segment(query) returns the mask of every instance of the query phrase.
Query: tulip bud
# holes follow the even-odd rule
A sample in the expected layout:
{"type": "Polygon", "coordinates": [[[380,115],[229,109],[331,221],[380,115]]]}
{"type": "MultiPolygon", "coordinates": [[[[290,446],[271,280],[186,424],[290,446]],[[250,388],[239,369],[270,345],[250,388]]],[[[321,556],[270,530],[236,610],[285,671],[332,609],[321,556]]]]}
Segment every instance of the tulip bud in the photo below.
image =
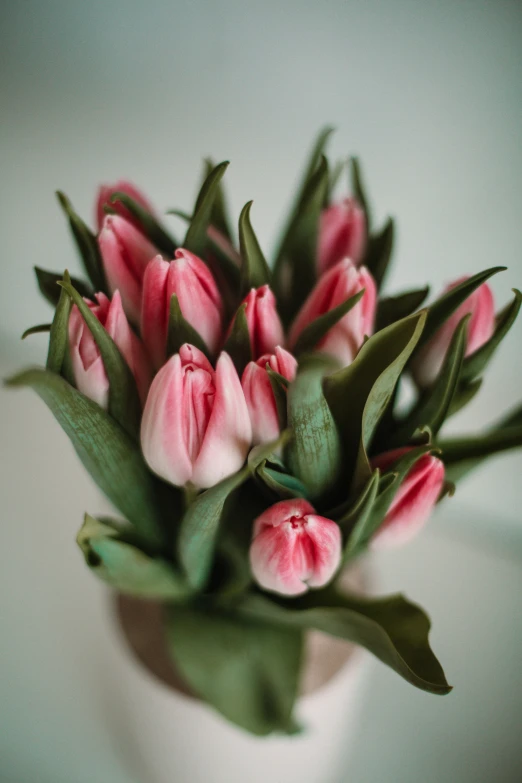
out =
{"type": "Polygon", "coordinates": [[[250,362],[245,368],[242,378],[242,385],[252,425],[252,440],[254,444],[265,443],[276,440],[280,432],[279,420],[275,397],[267,370],[266,365],[290,381],[294,379],[297,367],[297,361],[293,356],[278,345],[274,354],[265,354],[256,361],[250,362]]]}
{"type": "Polygon", "coordinates": [[[354,198],[349,198],[328,207],[322,211],[320,219],[318,245],[318,272],[320,276],[326,271],[345,258],[349,258],[357,265],[362,261],[366,247],[366,220],[364,211],[354,198]]]}
{"type": "MultiPolygon", "coordinates": [[[[420,457],[406,476],[394,498],[379,529],[372,540],[372,547],[377,548],[389,548],[398,547],[412,539],[417,534],[427,521],[443,489],[445,469],[443,461],[429,454],[420,457]]],[[[391,470],[395,462],[411,449],[402,448],[381,454],[372,460],[372,468],[378,468],[382,471],[391,470]]]]}
{"type": "MultiPolygon", "coordinates": [[[[119,292],[115,291],[111,301],[102,293],[95,294],[96,302],[85,300],[90,309],[104,327],[119,349],[134,375],[142,404],[144,404],[151,379],[151,369],[142,343],[130,327],[124,312],[119,292]]],[[[72,369],[77,389],[94,401],[104,409],[108,409],[109,395],[109,383],[100,352],[77,307],[73,306],[69,321],[69,339],[72,369]]]]}
{"type": "Polygon", "coordinates": [[[331,580],[340,564],[341,558],[341,532],[337,524],[331,520],[317,515],[308,501],[301,499],[279,501],[259,516],[254,523],[253,538],[250,550],[250,562],[253,575],[259,585],[265,589],[286,595],[298,595],[307,591],[309,587],[316,588],[322,587],[331,580]]]}
{"type": "MultiPolygon", "coordinates": [[[[483,282],[457,309],[420,351],[413,363],[412,370],[415,380],[420,387],[425,388],[430,387],[438,375],[457,326],[464,316],[471,314],[467,331],[467,343],[465,356],[472,354],[492,337],[495,326],[495,316],[493,294],[488,284],[483,282]]],[[[465,281],[468,277],[463,277],[446,286],[445,293],[465,281]]]]}
{"type": "Polygon", "coordinates": [[[344,259],[329,270],[321,277],[299,311],[290,331],[289,342],[290,348],[294,348],[301,333],[314,320],[333,309],[365,288],[365,293],[357,304],[333,326],[316,346],[317,350],[334,356],[344,366],[352,362],[363,343],[365,336],[371,335],[373,331],[377,295],[375,282],[365,266],[357,269],[351,260],[344,259]]]}
{"type": "Polygon", "coordinates": [[[132,224],[122,217],[108,214],[103,221],[103,226],[98,238],[99,246],[108,285],[111,293],[119,289],[126,314],[133,323],[139,323],[142,293],[142,282],[147,264],[157,253],[157,249],[132,224]]]}
{"type": "Polygon", "coordinates": [[[250,338],[252,354],[255,359],[265,354],[272,354],[277,346],[283,344],[284,340],[283,328],[277,312],[275,296],[268,285],[264,285],[256,289],[252,288],[244,300],[246,304],[246,317],[250,338]]]}
{"type": "Polygon", "coordinates": [[[168,262],[158,255],[148,266],[144,277],[141,325],[142,337],[156,367],[160,367],[165,358],[171,296],[176,293],[183,317],[201,336],[211,353],[216,353],[222,338],[222,323],[223,303],[214,278],[205,263],[191,252],[180,248],[176,250],[174,259],[168,262]]]}
{"type": "Polygon", "coordinates": [[[140,225],[129,210],[120,202],[116,201],[112,204],[111,199],[116,192],[125,193],[146,210],[154,215],[154,211],[148,199],[131,183],[125,180],[121,180],[112,185],[102,185],[99,189],[96,204],[96,220],[98,231],[100,231],[102,227],[106,213],[103,207],[108,206],[119,215],[131,223],[140,230],[140,225]]]}
{"type": "Polygon", "coordinates": [[[243,466],[251,443],[251,426],[247,408],[240,382],[231,359],[225,352],[221,353],[215,371],[203,353],[193,346],[184,344],[178,353],[171,357],[154,378],[147,399],[141,424],[141,443],[144,456],[151,469],[166,481],[181,487],[189,482],[197,488],[208,488],[236,472],[243,466]]]}

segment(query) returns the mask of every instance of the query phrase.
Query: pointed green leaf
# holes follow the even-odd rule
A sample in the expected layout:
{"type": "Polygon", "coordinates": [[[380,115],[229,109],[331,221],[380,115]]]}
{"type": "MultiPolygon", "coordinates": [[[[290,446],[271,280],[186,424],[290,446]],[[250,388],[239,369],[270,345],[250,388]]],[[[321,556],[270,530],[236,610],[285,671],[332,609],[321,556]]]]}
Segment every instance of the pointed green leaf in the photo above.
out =
{"type": "Polygon", "coordinates": [[[141,406],[134,376],[119,349],[108,333],[70,282],[64,279],[60,284],[78,308],[100,352],[109,382],[109,414],[133,437],[138,438],[141,413],[141,406]]]}
{"type": "Polygon", "coordinates": [[[211,359],[209,350],[203,339],[190,323],[183,316],[177,295],[173,294],[170,301],[170,308],[167,341],[167,358],[179,352],[182,345],[188,343],[194,346],[204,353],[210,359],[211,359]]]}
{"type": "Polygon", "coordinates": [[[34,389],[48,406],[70,439],[83,464],[99,487],[130,522],[148,539],[156,542],[160,541],[161,517],[157,508],[158,492],[158,483],[145,464],[139,446],[116,422],[96,404],[72,387],[60,376],[42,369],[29,369],[9,379],[7,385],[15,387],[28,386],[34,389]]]}
{"type": "Polygon", "coordinates": [[[267,460],[271,461],[278,458],[274,455],[279,455],[286,446],[291,442],[293,435],[291,429],[284,429],[275,440],[265,443],[258,444],[251,449],[248,456],[248,466],[252,472],[263,462],[267,460]]]}
{"type": "Polygon", "coordinates": [[[165,255],[169,258],[172,258],[178,245],[174,239],[150,212],[124,192],[117,191],[111,195],[111,203],[121,202],[132,215],[139,224],[143,232],[148,239],[153,244],[165,255]]]}
{"type": "Polygon", "coordinates": [[[355,549],[365,538],[365,529],[371,513],[379,488],[380,473],[376,469],[357,499],[356,503],[338,519],[335,519],[344,533],[347,534],[347,540],[345,548],[345,556],[355,549]]]}
{"type": "Polygon", "coordinates": [[[148,554],[137,546],[125,540],[125,529],[118,525],[100,521],[85,513],[83,525],[77,536],[77,542],[83,553],[86,563],[98,577],[120,592],[143,598],[173,601],[186,599],[190,594],[188,586],[172,564],[162,558],[148,554]]]}
{"type": "MultiPolygon", "coordinates": [[[[49,371],[58,374],[62,374],[62,370],[65,358],[69,350],[69,336],[68,327],[70,314],[72,307],[72,302],[67,292],[60,288],[61,292],[51,327],[46,367],[49,371]]],[[[63,275],[63,280],[70,284],[70,276],[66,269],[63,275]]]]}
{"type": "Polygon", "coordinates": [[[522,446],[522,424],[512,427],[500,428],[481,435],[469,437],[444,439],[436,443],[442,452],[443,458],[446,465],[452,465],[458,462],[471,459],[481,459],[499,452],[522,446]]]}
{"type": "Polygon", "coordinates": [[[429,294],[429,286],[422,289],[410,291],[404,293],[396,296],[384,298],[379,300],[377,314],[375,331],[379,331],[389,325],[408,316],[419,309],[429,294]]]}
{"type": "Polygon", "coordinates": [[[305,352],[314,350],[317,345],[327,334],[360,300],[365,292],[364,288],[344,302],[317,318],[308,325],[299,336],[294,348],[293,353],[297,356],[305,352]]]}
{"type": "Polygon", "coordinates": [[[354,197],[364,211],[366,218],[366,224],[367,232],[369,233],[371,229],[371,213],[365,187],[363,180],[360,163],[358,157],[350,157],[350,179],[351,191],[354,197]]]}
{"type": "Polygon", "coordinates": [[[236,617],[213,606],[168,606],[167,615],[167,639],[170,655],[183,678],[195,693],[233,723],[255,735],[264,736],[274,731],[291,732],[296,728],[291,716],[297,693],[302,657],[302,631],[236,617]]]}
{"type": "Polygon", "coordinates": [[[471,402],[480,390],[483,380],[481,378],[467,383],[460,382],[458,387],[453,397],[447,416],[449,417],[454,415],[461,410],[471,402]]]}
{"type": "Polygon", "coordinates": [[[270,284],[271,278],[271,273],[256,236],[253,230],[250,220],[250,212],[253,201],[249,201],[244,207],[240,215],[239,222],[239,233],[240,253],[242,261],[241,272],[241,294],[244,298],[251,288],[258,288],[266,284],[270,284]]]}
{"type": "MultiPolygon", "coordinates": [[[[223,185],[221,180],[218,185],[216,195],[213,204],[210,223],[227,238],[231,241],[233,236],[230,223],[223,185]]],[[[205,171],[204,182],[216,167],[210,158],[205,160],[205,171]]]]}
{"type": "Polygon", "coordinates": [[[213,207],[219,190],[221,180],[229,164],[228,162],[222,162],[212,170],[205,180],[198,195],[192,219],[184,240],[183,247],[201,257],[203,256],[208,243],[207,230],[210,225],[213,207]]]}
{"type": "Polygon", "coordinates": [[[255,474],[256,478],[266,487],[280,499],[303,498],[307,498],[307,490],[303,483],[294,476],[279,470],[269,467],[265,459],[258,467],[255,474]]]}
{"type": "Polygon", "coordinates": [[[31,336],[35,334],[46,333],[50,332],[52,324],[48,323],[44,324],[41,324],[30,327],[23,332],[21,339],[24,340],[29,336],[31,336]]]}
{"type": "MultiPolygon", "coordinates": [[[[47,300],[56,308],[60,295],[60,288],[57,283],[62,280],[64,274],[60,273],[50,272],[35,265],[34,269],[40,291],[47,300]]],[[[92,288],[82,281],[72,277],[71,282],[78,292],[84,297],[92,299],[94,292],[92,288]]]]}
{"type": "Polygon", "coordinates": [[[343,159],[336,162],[329,176],[328,191],[327,202],[326,206],[332,201],[336,188],[345,168],[347,161],[343,159]]]}
{"type": "Polygon", "coordinates": [[[69,200],[62,192],[57,191],[57,196],[60,204],[64,212],[68,218],[71,230],[84,264],[86,272],[94,287],[95,291],[102,291],[107,293],[107,287],[103,264],[96,237],[79,216],[75,213],[69,200]]]}
{"type": "Polygon", "coordinates": [[[384,226],[379,233],[370,236],[366,253],[363,263],[371,273],[379,289],[381,288],[387,271],[393,250],[394,236],[395,231],[393,218],[388,218],[384,226]]]}
{"type": "Polygon", "coordinates": [[[244,302],[238,309],[234,319],[231,331],[227,339],[223,349],[231,356],[240,378],[245,367],[252,359],[252,354],[250,337],[246,315],[246,305],[244,302]]]}
{"type": "Polygon", "coordinates": [[[289,383],[287,379],[271,369],[268,362],[266,364],[266,371],[269,379],[276,404],[279,425],[282,430],[287,427],[287,391],[289,383]]]}

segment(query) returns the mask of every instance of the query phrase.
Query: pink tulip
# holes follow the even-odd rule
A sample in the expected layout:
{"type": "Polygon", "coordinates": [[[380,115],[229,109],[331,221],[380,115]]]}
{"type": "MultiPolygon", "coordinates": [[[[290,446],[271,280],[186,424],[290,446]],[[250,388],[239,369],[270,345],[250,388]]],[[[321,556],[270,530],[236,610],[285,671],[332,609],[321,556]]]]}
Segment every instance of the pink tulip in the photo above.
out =
{"type": "Polygon", "coordinates": [[[252,425],[252,439],[254,444],[264,443],[276,440],[280,432],[279,420],[275,397],[267,370],[266,365],[290,381],[294,379],[297,367],[297,361],[293,356],[278,345],[273,354],[265,354],[256,361],[251,361],[245,368],[242,378],[242,385],[252,425]]]}
{"type": "MultiPolygon", "coordinates": [[[[495,326],[495,315],[493,294],[488,284],[484,283],[470,295],[436,333],[430,341],[423,347],[414,361],[412,370],[416,381],[420,387],[426,388],[432,385],[441,368],[455,330],[462,319],[466,314],[472,314],[468,324],[467,337],[466,356],[472,354],[492,337],[495,326]]],[[[468,278],[463,276],[446,287],[444,293],[452,289],[468,278]]]]}
{"type": "Polygon", "coordinates": [[[176,293],[183,317],[201,336],[212,354],[216,352],[222,340],[222,325],[223,303],[214,278],[205,263],[195,255],[184,249],[177,249],[173,260],[169,262],[158,256],[149,264],[144,277],[141,326],[143,339],[156,367],[160,367],[165,358],[171,296],[176,293]]]}
{"type": "Polygon", "coordinates": [[[317,515],[308,501],[301,499],[279,501],[259,516],[254,523],[253,538],[250,550],[250,564],[255,579],[264,589],[287,595],[298,595],[307,591],[309,587],[316,588],[324,586],[331,580],[340,564],[341,558],[341,532],[337,524],[331,520],[317,515]]]}
{"type": "Polygon", "coordinates": [[[127,315],[133,323],[138,323],[140,318],[143,278],[147,264],[157,253],[157,249],[132,224],[122,217],[115,215],[106,215],[98,240],[107,282],[112,294],[116,290],[120,291],[124,308],[127,315]]]}
{"type": "Polygon", "coordinates": [[[102,185],[99,189],[96,204],[96,220],[98,231],[100,231],[102,227],[106,213],[103,207],[108,206],[118,214],[133,224],[136,228],[140,229],[139,223],[122,203],[117,201],[113,203],[111,201],[112,196],[117,192],[122,192],[130,197],[147,211],[154,215],[154,210],[147,198],[130,182],[124,180],[120,180],[112,185],[102,185]]]}
{"type": "Polygon", "coordinates": [[[264,285],[256,289],[252,288],[244,300],[246,304],[246,318],[249,331],[252,354],[255,360],[265,354],[272,354],[277,346],[283,344],[284,340],[283,328],[277,312],[275,296],[268,285],[264,285]]]}
{"type": "MultiPolygon", "coordinates": [[[[144,404],[151,379],[151,369],[143,345],[130,327],[124,312],[119,292],[115,291],[111,301],[102,293],[95,294],[96,302],[85,300],[91,310],[115,342],[134,375],[142,404],[144,404]]],[[[108,409],[109,395],[109,382],[99,350],[77,307],[73,306],[69,322],[69,340],[72,366],[75,383],[78,390],[93,400],[104,409],[108,409]]]]}
{"type": "Polygon", "coordinates": [[[365,266],[357,269],[352,261],[344,259],[329,270],[321,277],[299,311],[290,331],[289,341],[290,349],[294,348],[301,333],[314,320],[338,306],[365,288],[365,292],[360,301],[328,331],[325,337],[317,344],[316,349],[336,357],[343,366],[351,363],[362,345],[366,335],[371,335],[373,331],[377,295],[375,282],[365,266]]]}
{"type": "Polygon", "coordinates": [[[366,247],[366,221],[364,211],[354,198],[349,198],[323,209],[320,220],[318,247],[318,271],[320,275],[345,258],[349,258],[357,265],[362,261],[366,247]]]}
{"type": "MultiPolygon", "coordinates": [[[[443,489],[445,469],[443,461],[429,454],[420,457],[403,481],[387,513],[381,526],[373,539],[372,544],[375,548],[388,548],[397,547],[407,542],[417,534],[427,521],[443,489]]],[[[385,471],[391,470],[395,462],[411,449],[402,448],[381,454],[372,460],[372,467],[385,471]]]]}
{"type": "Polygon", "coordinates": [[[180,353],[172,356],[156,375],[152,383],[143,414],[141,429],[141,443],[144,456],[151,469],[165,480],[177,486],[183,486],[189,482],[197,488],[207,488],[238,471],[244,463],[251,444],[251,425],[245,400],[238,376],[230,357],[224,352],[220,354],[215,371],[202,352],[193,346],[186,344],[181,347],[180,353]]]}

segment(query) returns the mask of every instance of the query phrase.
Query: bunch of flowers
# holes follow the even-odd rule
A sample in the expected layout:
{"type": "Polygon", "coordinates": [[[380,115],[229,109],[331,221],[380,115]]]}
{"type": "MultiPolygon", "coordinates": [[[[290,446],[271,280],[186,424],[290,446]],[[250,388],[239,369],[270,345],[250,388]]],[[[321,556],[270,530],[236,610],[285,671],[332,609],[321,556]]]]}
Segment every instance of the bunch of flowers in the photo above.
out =
{"type": "Polygon", "coordinates": [[[328,130],[316,142],[273,263],[268,263],[250,222],[251,201],[240,212],[237,241],[229,222],[221,179],[228,164],[208,165],[192,214],[174,213],[187,223],[183,241],[175,240],[144,195],[127,181],[100,188],[96,208],[96,233],[88,228],[62,193],[58,194],[85,267],[89,282],[35,268],[39,287],[55,308],[53,322],[27,331],[50,331],[46,369],[27,369],[9,381],[12,386],[31,386],[51,408],[92,477],[125,519],[86,516],[77,540],[90,570],[120,592],[162,602],[170,656],[190,689],[232,721],[255,734],[295,731],[293,708],[298,691],[305,631],[311,628],[363,645],[415,686],[440,695],[451,690],[428,642],[429,620],[422,610],[399,595],[373,600],[349,594],[338,585],[342,570],[368,548],[402,545],[419,531],[440,499],[453,492],[454,482],[489,454],[522,444],[522,415],[519,410],[480,435],[455,439],[441,437],[443,423],[476,396],[487,364],[520,311],[521,293],[497,315],[487,281],[501,266],[456,281],[422,310],[428,288],[385,297],[381,293],[393,247],[393,220],[374,230],[357,160],[350,161],[351,197],[337,201],[333,195],[343,164],[330,171],[324,153],[328,130]],[[397,405],[400,382],[408,377],[416,396],[407,408],[397,405]]]}

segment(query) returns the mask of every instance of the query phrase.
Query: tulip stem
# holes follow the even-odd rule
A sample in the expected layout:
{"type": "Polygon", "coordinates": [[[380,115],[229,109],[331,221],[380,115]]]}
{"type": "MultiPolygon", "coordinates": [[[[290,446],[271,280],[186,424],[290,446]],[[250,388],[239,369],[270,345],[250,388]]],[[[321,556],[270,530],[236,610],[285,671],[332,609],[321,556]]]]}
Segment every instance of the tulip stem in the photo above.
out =
{"type": "Polygon", "coordinates": [[[198,492],[197,488],[189,482],[183,487],[184,493],[185,509],[188,509],[192,503],[193,503],[197,496],[198,492]]]}

